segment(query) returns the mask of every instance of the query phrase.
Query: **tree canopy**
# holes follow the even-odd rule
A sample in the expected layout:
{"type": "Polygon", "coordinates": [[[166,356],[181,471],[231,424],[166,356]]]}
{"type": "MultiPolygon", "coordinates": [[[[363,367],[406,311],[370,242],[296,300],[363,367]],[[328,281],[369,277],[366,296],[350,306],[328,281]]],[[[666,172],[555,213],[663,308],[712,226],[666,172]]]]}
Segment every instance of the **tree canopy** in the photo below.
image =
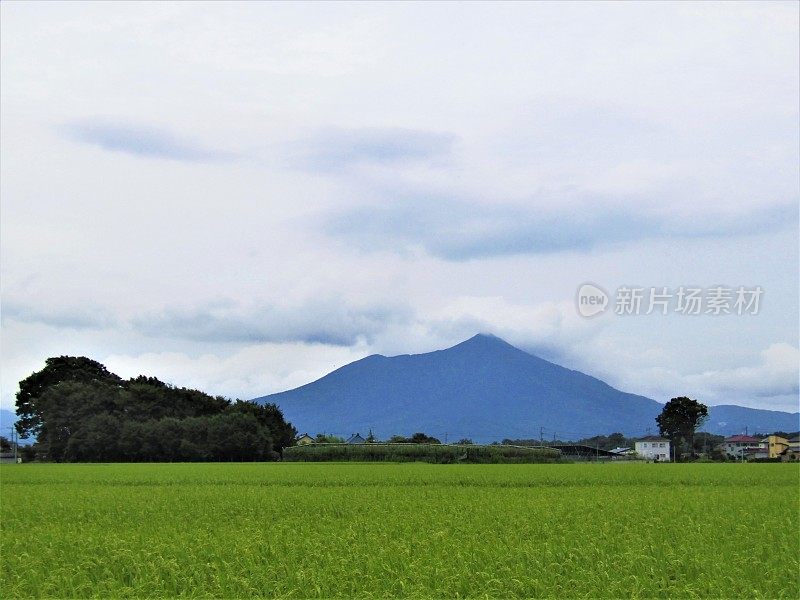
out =
{"type": "Polygon", "coordinates": [[[409,437],[406,437],[398,435],[392,436],[387,442],[391,443],[427,444],[441,444],[440,440],[434,437],[426,435],[425,433],[418,432],[409,437]]]}
{"type": "Polygon", "coordinates": [[[705,405],[697,401],[684,396],[671,399],[664,407],[660,415],[655,418],[661,435],[669,438],[676,458],[678,457],[678,448],[682,441],[688,442],[690,449],[694,446],[694,434],[697,428],[703,424],[708,416],[708,411],[705,405]]]}
{"type": "Polygon", "coordinates": [[[48,389],[60,383],[69,382],[88,383],[94,381],[107,383],[111,386],[123,383],[119,377],[109,372],[102,364],[85,357],[60,356],[46,359],[46,368],[32,374],[19,383],[19,391],[16,395],[16,409],[18,420],[16,427],[21,438],[25,439],[31,435],[39,436],[43,425],[43,411],[39,400],[48,389]]]}
{"type": "Polygon", "coordinates": [[[296,432],[275,404],[259,405],[238,400],[233,402],[220,396],[212,396],[197,390],[174,387],[155,378],[142,376],[125,380],[110,372],[102,365],[88,358],[63,356],[47,359],[45,368],[21,381],[17,399],[17,430],[21,438],[36,436],[35,450],[38,459],[56,461],[145,461],[268,460],[276,458],[281,450],[293,442],[296,432]]]}

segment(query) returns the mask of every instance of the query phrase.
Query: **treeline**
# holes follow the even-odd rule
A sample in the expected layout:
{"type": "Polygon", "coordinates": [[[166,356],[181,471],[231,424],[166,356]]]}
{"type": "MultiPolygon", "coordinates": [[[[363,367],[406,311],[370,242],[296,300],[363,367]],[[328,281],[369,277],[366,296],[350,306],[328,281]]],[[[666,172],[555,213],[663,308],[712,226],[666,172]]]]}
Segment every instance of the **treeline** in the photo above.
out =
{"type": "Polygon", "coordinates": [[[33,451],[37,459],[58,462],[87,461],[230,461],[275,460],[283,449],[293,443],[296,432],[274,404],[262,405],[210,395],[197,390],[174,387],[155,378],[142,376],[125,380],[107,370],[105,366],[88,358],[63,356],[47,359],[45,368],[20,382],[20,390],[17,394],[17,430],[21,438],[36,436],[33,451]]]}
{"type": "Polygon", "coordinates": [[[609,435],[601,435],[584,438],[577,441],[566,441],[558,439],[503,439],[501,443],[505,444],[527,446],[558,445],[584,445],[603,450],[610,450],[619,447],[633,447],[634,438],[627,438],[621,433],[613,433],[609,435]]]}
{"type": "Polygon", "coordinates": [[[460,463],[535,463],[558,462],[562,459],[558,451],[547,448],[535,448],[504,446],[485,446],[445,445],[434,443],[407,443],[328,444],[312,444],[288,448],[284,451],[283,460],[302,462],[352,461],[359,462],[423,462],[443,464],[460,463]]]}
{"type": "Polygon", "coordinates": [[[393,444],[441,444],[441,441],[435,437],[429,436],[421,432],[419,432],[407,437],[400,435],[395,435],[388,439],[388,443],[393,444]]]}
{"type": "MultiPolygon", "coordinates": [[[[370,431],[364,441],[369,444],[376,443],[405,444],[441,444],[440,440],[419,431],[408,437],[400,435],[391,436],[388,440],[384,441],[380,440],[370,431]]],[[[345,438],[339,436],[326,434],[322,433],[318,433],[314,439],[314,443],[322,443],[333,444],[346,442],[345,438]]],[[[465,439],[458,442],[460,444],[472,444],[471,440],[465,439]]]]}

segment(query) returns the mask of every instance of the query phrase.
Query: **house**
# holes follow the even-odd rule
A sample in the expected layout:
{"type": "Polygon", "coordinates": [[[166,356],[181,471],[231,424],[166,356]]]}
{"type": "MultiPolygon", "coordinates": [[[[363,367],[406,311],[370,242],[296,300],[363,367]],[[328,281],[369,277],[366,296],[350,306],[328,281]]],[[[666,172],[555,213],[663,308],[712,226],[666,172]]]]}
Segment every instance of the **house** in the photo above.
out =
{"type": "MultiPolygon", "coordinates": [[[[790,446],[781,453],[780,457],[783,462],[793,462],[800,461],[800,450],[795,448],[790,445],[790,446]]],[[[791,439],[790,442],[791,445],[791,439]]]]}
{"type": "Polygon", "coordinates": [[[669,462],[671,458],[670,442],[667,439],[656,436],[648,436],[635,441],[635,452],[640,456],[649,460],[669,462]]]}
{"type": "Polygon", "coordinates": [[[789,441],[784,437],[776,435],[770,435],[761,440],[761,444],[768,450],[768,458],[778,458],[785,449],[789,448],[789,441]]]}
{"type": "Polygon", "coordinates": [[[734,435],[724,439],[723,444],[723,452],[730,458],[740,459],[745,455],[745,450],[760,447],[761,443],[759,439],[751,436],[743,435],[734,435]]]}
{"type": "Polygon", "coordinates": [[[763,459],[770,458],[768,448],[763,444],[761,444],[757,447],[751,447],[742,449],[742,455],[744,459],[748,460],[759,459],[763,459]]]}
{"type": "Polygon", "coordinates": [[[295,444],[299,446],[311,444],[315,442],[314,438],[305,433],[295,439],[295,444]]]}
{"type": "Polygon", "coordinates": [[[366,440],[357,433],[354,433],[346,442],[346,444],[365,444],[366,440]]]}
{"type": "Polygon", "coordinates": [[[789,445],[789,449],[796,452],[800,452],[800,435],[796,435],[788,440],[789,445]]]}

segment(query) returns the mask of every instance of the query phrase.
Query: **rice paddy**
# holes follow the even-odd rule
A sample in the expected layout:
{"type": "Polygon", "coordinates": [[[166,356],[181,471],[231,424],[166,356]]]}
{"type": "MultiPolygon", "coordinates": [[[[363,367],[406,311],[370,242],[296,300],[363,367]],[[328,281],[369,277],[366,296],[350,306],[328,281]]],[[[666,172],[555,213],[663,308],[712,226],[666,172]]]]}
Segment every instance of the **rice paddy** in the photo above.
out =
{"type": "Polygon", "coordinates": [[[786,464],[626,464],[484,465],[263,463],[216,463],[212,464],[4,465],[0,469],[0,597],[276,597],[281,598],[464,597],[632,597],[797,598],[800,591],[800,467],[786,464]]]}

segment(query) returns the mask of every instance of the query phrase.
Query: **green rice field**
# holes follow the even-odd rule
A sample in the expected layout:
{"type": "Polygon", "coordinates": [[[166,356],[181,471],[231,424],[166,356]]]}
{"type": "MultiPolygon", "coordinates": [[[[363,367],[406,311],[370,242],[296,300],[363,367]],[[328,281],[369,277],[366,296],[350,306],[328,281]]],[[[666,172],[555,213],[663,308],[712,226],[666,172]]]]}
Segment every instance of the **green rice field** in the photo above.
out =
{"type": "Polygon", "coordinates": [[[741,598],[798,598],[800,594],[800,466],[787,464],[568,464],[466,465],[326,463],[219,463],[211,464],[29,464],[0,466],[0,598],[171,597],[370,598],[374,597],[741,598]]]}

